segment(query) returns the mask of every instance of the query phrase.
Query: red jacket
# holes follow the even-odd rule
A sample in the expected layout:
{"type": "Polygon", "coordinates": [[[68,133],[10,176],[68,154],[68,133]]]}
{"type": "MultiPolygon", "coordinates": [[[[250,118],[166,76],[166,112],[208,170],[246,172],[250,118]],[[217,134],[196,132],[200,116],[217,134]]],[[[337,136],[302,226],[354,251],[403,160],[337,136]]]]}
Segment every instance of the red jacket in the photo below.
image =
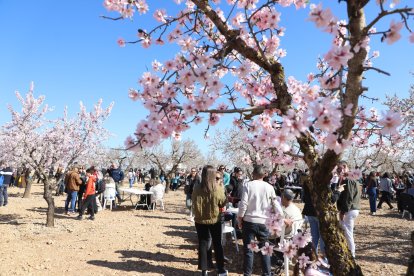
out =
{"type": "Polygon", "coordinates": [[[97,178],[95,175],[89,175],[88,181],[87,181],[85,193],[83,195],[84,200],[87,196],[91,195],[95,195],[95,185],[97,178]]]}

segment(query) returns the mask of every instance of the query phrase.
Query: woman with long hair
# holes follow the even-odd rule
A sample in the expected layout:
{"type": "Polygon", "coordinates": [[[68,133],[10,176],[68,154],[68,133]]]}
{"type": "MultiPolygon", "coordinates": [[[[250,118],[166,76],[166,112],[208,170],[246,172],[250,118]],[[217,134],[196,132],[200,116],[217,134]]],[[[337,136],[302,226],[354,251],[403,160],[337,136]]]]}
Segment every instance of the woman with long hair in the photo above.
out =
{"type": "Polygon", "coordinates": [[[202,271],[202,275],[207,275],[208,267],[208,261],[209,241],[211,240],[214,247],[215,257],[218,271],[218,275],[222,276],[227,275],[227,271],[224,268],[224,256],[222,244],[221,245],[222,231],[220,208],[224,207],[226,203],[226,199],[223,186],[223,175],[219,172],[217,172],[213,166],[208,165],[203,168],[200,183],[194,186],[192,196],[192,207],[194,214],[195,227],[196,227],[199,244],[198,251],[199,255],[198,262],[198,266],[202,271]]]}

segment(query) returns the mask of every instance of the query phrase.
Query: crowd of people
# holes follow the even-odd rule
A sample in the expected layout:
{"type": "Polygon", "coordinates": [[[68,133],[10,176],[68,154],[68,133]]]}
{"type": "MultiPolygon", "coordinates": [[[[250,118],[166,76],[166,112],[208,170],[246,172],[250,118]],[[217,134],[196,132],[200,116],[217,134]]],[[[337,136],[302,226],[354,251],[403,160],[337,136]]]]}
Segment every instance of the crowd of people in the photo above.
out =
{"type": "MultiPolygon", "coordinates": [[[[127,178],[130,189],[137,183],[143,183],[144,189],[163,194],[167,186],[173,192],[183,187],[185,195],[185,204],[189,211],[189,220],[194,222],[199,242],[198,251],[198,267],[204,276],[213,268],[212,253],[214,247],[217,275],[228,275],[225,266],[227,259],[224,255],[222,244],[222,231],[224,223],[229,222],[236,229],[237,237],[243,240],[243,275],[251,275],[254,255],[250,241],[257,239],[259,248],[277,237],[271,237],[265,223],[271,198],[277,199],[275,208],[283,217],[285,239],[291,239],[297,229],[293,227],[296,222],[304,221],[308,224],[312,238],[311,246],[302,250],[312,259],[320,259],[321,267],[307,266],[299,268],[308,276],[310,270],[315,275],[331,275],[326,267],[325,246],[320,231],[320,227],[317,215],[318,211],[312,200],[312,196],[307,183],[309,176],[306,170],[295,169],[290,172],[269,172],[262,166],[255,166],[250,178],[241,168],[235,167],[230,173],[223,164],[216,168],[209,166],[194,168],[188,171],[180,171],[167,175],[162,171],[152,168],[148,170],[130,168],[125,171],[113,164],[108,168],[100,169],[75,165],[66,172],[60,166],[55,170],[50,170],[50,174],[56,181],[56,195],[66,194],[65,211],[68,216],[76,215],[81,221],[86,212],[91,220],[95,220],[95,215],[102,207],[100,198],[107,186],[114,186],[117,204],[122,204],[120,185],[127,178]],[[302,211],[296,204],[299,200],[304,203],[302,211]],[[238,208],[238,213],[226,211],[230,208],[238,208]]],[[[391,210],[393,201],[397,202],[398,211],[403,212],[400,197],[406,194],[412,197],[414,207],[414,176],[409,172],[405,172],[400,175],[374,172],[363,174],[359,181],[348,179],[347,174],[349,170],[347,162],[340,161],[334,173],[330,185],[332,192],[331,202],[336,204],[340,220],[351,254],[355,257],[356,246],[353,235],[354,225],[361,207],[360,200],[368,197],[372,216],[385,202],[391,210]]],[[[28,168],[15,170],[3,162],[0,166],[0,206],[8,205],[7,186],[22,186],[36,178],[28,168]]],[[[262,275],[271,275],[271,257],[260,254],[262,261],[262,275]]],[[[278,266],[282,266],[283,258],[280,253],[275,253],[276,257],[272,262],[278,266]]],[[[414,216],[414,208],[410,210],[414,216]]]]}
{"type": "MultiPolygon", "coordinates": [[[[199,169],[193,168],[188,176],[184,190],[186,197],[186,205],[190,211],[190,220],[195,222],[199,243],[199,268],[205,276],[211,266],[211,243],[216,255],[216,262],[219,275],[227,275],[223,267],[224,261],[221,244],[221,231],[224,221],[229,220],[238,231],[238,237],[243,238],[243,275],[251,275],[254,254],[249,242],[255,239],[259,242],[259,248],[271,239],[265,225],[266,211],[269,205],[269,198],[279,198],[277,207],[284,218],[285,230],[285,239],[289,239],[294,235],[292,226],[295,222],[304,220],[308,223],[312,238],[312,244],[302,251],[312,259],[318,258],[320,266],[316,269],[310,266],[301,269],[307,275],[330,275],[325,254],[325,246],[320,231],[317,210],[312,201],[312,196],[306,183],[309,179],[307,171],[295,169],[291,172],[285,173],[268,173],[260,165],[254,168],[251,181],[247,179],[240,168],[235,167],[231,173],[226,170],[225,166],[220,166],[216,169],[210,166],[205,166],[200,173],[199,169]],[[233,214],[225,211],[229,207],[238,207],[238,214],[233,214]],[[302,212],[293,200],[300,199],[304,204],[302,212]]],[[[399,198],[401,194],[408,194],[414,197],[414,176],[408,172],[404,172],[400,178],[390,178],[386,172],[381,177],[371,172],[367,178],[364,173],[362,178],[357,181],[348,178],[349,169],[347,162],[341,160],[334,173],[330,185],[332,192],[331,202],[336,204],[339,212],[339,218],[351,255],[355,257],[356,248],[354,238],[354,226],[361,207],[361,199],[369,195],[370,199],[380,191],[381,197],[374,196],[375,202],[380,209],[383,202],[391,203],[395,194],[394,200],[400,204],[399,198]]],[[[271,266],[270,257],[261,254],[262,262],[262,275],[271,275],[271,266]]],[[[280,266],[283,262],[280,254],[275,254],[279,256],[274,263],[280,266]]]]}

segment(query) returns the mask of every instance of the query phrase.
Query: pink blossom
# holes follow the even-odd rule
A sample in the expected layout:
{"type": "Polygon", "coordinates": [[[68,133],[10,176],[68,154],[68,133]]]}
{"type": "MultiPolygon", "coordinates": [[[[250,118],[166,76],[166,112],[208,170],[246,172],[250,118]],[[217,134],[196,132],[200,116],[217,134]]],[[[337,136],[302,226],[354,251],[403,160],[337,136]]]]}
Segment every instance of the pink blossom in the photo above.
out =
{"type": "Polygon", "coordinates": [[[266,256],[267,254],[267,256],[271,256],[273,254],[273,250],[274,246],[269,244],[268,242],[265,242],[265,245],[261,248],[260,249],[261,253],[266,256]]]}
{"type": "Polygon", "coordinates": [[[319,80],[320,84],[323,89],[328,89],[330,90],[339,89],[340,82],[340,78],[338,76],[332,77],[332,74],[325,74],[325,75],[319,78],[319,80]]]}
{"type": "Polygon", "coordinates": [[[149,9],[149,8],[145,0],[139,0],[135,2],[136,7],[139,13],[141,14],[145,14],[149,9]]]}
{"type": "Polygon", "coordinates": [[[334,69],[339,70],[342,66],[346,66],[349,59],[353,57],[353,53],[350,52],[350,47],[351,46],[347,45],[342,47],[338,46],[335,46],[331,48],[331,49],[324,57],[327,63],[334,69]]]}
{"type": "Polygon", "coordinates": [[[381,121],[380,119],[379,121],[379,125],[383,126],[383,127],[380,132],[384,135],[389,134],[393,134],[397,132],[397,128],[401,123],[401,116],[399,112],[395,112],[391,110],[390,110],[386,112],[383,112],[381,121]]]}
{"type": "Polygon", "coordinates": [[[290,259],[292,259],[295,255],[296,257],[297,251],[298,249],[296,245],[291,242],[293,241],[285,241],[283,245],[280,246],[280,249],[284,254],[286,256],[290,259]]]}
{"type": "Polygon", "coordinates": [[[309,232],[310,231],[305,231],[307,232],[299,232],[293,236],[292,240],[294,244],[298,246],[298,248],[304,248],[310,241],[311,243],[312,238],[309,232]]]}
{"type": "Polygon", "coordinates": [[[251,240],[249,244],[247,245],[248,249],[252,250],[252,251],[257,253],[258,252],[260,251],[258,244],[258,242],[254,240],[251,240]]]}
{"type": "Polygon", "coordinates": [[[328,136],[326,138],[325,143],[328,149],[334,150],[336,154],[339,154],[343,152],[345,147],[346,146],[342,143],[339,143],[337,135],[333,134],[328,134],[328,136]]]}
{"type": "Polygon", "coordinates": [[[141,45],[145,48],[149,48],[151,44],[151,39],[150,37],[146,37],[141,41],[141,45]]]}
{"type": "Polygon", "coordinates": [[[166,17],[167,17],[166,12],[167,11],[163,9],[159,9],[154,12],[153,16],[156,20],[160,22],[165,23],[167,22],[166,17]]]}
{"type": "Polygon", "coordinates": [[[311,259],[303,253],[302,252],[301,256],[298,257],[299,268],[304,269],[308,266],[307,265],[311,263],[309,260],[311,259]]]}
{"type": "Polygon", "coordinates": [[[320,4],[318,5],[311,5],[310,7],[311,9],[308,20],[311,21],[315,22],[316,26],[319,28],[323,27],[327,27],[332,21],[336,21],[330,9],[328,8],[324,10],[322,9],[322,5],[320,4]]]}
{"type": "Polygon", "coordinates": [[[160,38],[159,38],[154,42],[158,45],[163,45],[166,43],[160,38]]]}
{"type": "Polygon", "coordinates": [[[246,165],[250,165],[252,162],[249,156],[248,157],[247,155],[243,157],[241,161],[242,161],[242,163],[246,165]]]}
{"type": "Polygon", "coordinates": [[[129,88],[129,92],[128,94],[129,98],[133,100],[134,101],[138,100],[139,96],[139,94],[137,90],[131,88],[130,90],[129,88]]]}
{"type": "Polygon", "coordinates": [[[410,43],[414,43],[414,32],[411,32],[410,37],[409,35],[409,39],[410,43]]]}
{"type": "Polygon", "coordinates": [[[401,37],[400,33],[399,33],[403,26],[403,22],[394,23],[396,22],[393,19],[390,24],[390,30],[386,33],[385,38],[386,42],[390,45],[399,40],[401,37]]]}
{"type": "Polygon", "coordinates": [[[120,38],[117,40],[117,43],[120,48],[121,47],[125,47],[126,43],[124,39],[120,38]]]}
{"type": "Polygon", "coordinates": [[[219,121],[220,116],[219,115],[215,113],[211,113],[209,119],[209,124],[213,126],[217,124],[219,121]]]}

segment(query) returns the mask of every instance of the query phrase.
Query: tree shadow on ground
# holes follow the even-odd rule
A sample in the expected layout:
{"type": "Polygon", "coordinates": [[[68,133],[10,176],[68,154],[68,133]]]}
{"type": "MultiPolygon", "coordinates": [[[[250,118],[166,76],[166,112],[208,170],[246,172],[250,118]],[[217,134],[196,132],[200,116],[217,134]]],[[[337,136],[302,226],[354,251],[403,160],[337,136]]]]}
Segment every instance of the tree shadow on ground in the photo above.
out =
{"type": "Polygon", "coordinates": [[[175,256],[170,254],[158,252],[152,252],[133,250],[118,250],[120,251],[115,251],[115,253],[119,253],[123,256],[119,257],[125,259],[135,258],[142,259],[148,261],[150,260],[160,262],[168,262],[172,261],[176,262],[189,263],[195,265],[196,265],[196,260],[195,260],[191,258],[183,258],[175,256]]]}
{"type": "Polygon", "coordinates": [[[170,226],[167,227],[169,228],[177,230],[186,231],[190,231],[195,232],[196,230],[194,226],[195,225],[183,226],[170,225],[170,226]]]}
{"type": "MultiPolygon", "coordinates": [[[[69,216],[65,215],[65,211],[64,207],[56,207],[54,217],[60,219],[72,219],[77,218],[73,216],[69,216]]],[[[26,209],[27,211],[31,211],[41,213],[47,213],[47,208],[41,207],[37,208],[26,209]]]]}
{"type": "Polygon", "coordinates": [[[154,219],[169,220],[178,220],[178,218],[163,217],[161,216],[148,215],[144,214],[145,215],[139,214],[135,215],[138,217],[145,218],[154,219]]]}
{"type": "Polygon", "coordinates": [[[86,263],[98,266],[105,267],[116,270],[130,272],[136,272],[141,275],[145,273],[158,273],[163,275],[180,276],[190,276],[197,275],[200,273],[188,270],[166,266],[162,266],[158,264],[154,265],[144,261],[136,261],[126,260],[128,261],[115,262],[96,260],[91,260],[86,263]]]}
{"type": "Polygon", "coordinates": [[[8,197],[11,198],[23,198],[23,193],[8,193],[8,197]]]}
{"type": "Polygon", "coordinates": [[[12,214],[8,214],[6,215],[1,215],[0,218],[0,224],[18,225],[25,224],[27,223],[22,223],[17,220],[22,219],[22,217],[18,215],[12,214]]]}
{"type": "Polygon", "coordinates": [[[173,236],[180,237],[186,240],[195,242],[196,244],[197,240],[197,235],[195,231],[167,231],[163,233],[168,236],[173,236]]]}
{"type": "Polygon", "coordinates": [[[172,250],[190,250],[192,251],[197,249],[197,244],[184,244],[180,245],[170,244],[157,244],[156,246],[159,248],[167,249],[172,250]]]}
{"type": "MultiPolygon", "coordinates": [[[[357,258],[359,260],[371,263],[387,263],[406,266],[408,260],[408,254],[410,247],[409,235],[404,232],[406,231],[397,227],[391,228],[376,224],[372,224],[369,228],[359,228],[355,230],[356,244],[357,245],[356,252],[357,258]],[[374,241],[370,239],[360,240],[362,236],[377,236],[374,241]]],[[[382,215],[395,218],[398,217],[398,214],[390,213],[387,214],[382,215]]]]}

